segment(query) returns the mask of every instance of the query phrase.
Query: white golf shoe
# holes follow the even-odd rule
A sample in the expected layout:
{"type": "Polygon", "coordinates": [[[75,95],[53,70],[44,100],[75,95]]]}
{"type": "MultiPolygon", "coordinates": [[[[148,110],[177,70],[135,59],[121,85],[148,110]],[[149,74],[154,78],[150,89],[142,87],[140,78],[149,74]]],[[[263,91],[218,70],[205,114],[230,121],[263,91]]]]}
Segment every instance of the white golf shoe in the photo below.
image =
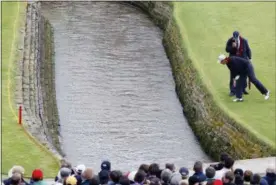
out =
{"type": "Polygon", "coordinates": [[[237,102],[243,102],[243,99],[241,98],[236,98],[232,101],[237,102]]]}
{"type": "Polygon", "coordinates": [[[268,100],[270,95],[270,91],[268,91],[265,95],[265,100],[268,100]]]}

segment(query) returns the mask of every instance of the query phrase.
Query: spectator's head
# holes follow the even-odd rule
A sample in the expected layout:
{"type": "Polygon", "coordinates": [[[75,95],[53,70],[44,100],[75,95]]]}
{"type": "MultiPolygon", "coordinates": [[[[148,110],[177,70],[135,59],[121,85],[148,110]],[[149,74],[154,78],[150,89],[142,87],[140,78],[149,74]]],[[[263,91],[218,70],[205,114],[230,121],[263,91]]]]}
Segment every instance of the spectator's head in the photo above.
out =
{"type": "Polygon", "coordinates": [[[212,183],[212,185],[223,185],[223,182],[221,180],[215,179],[217,180],[211,181],[212,183]]]}
{"type": "Polygon", "coordinates": [[[233,33],[233,37],[234,39],[238,39],[240,35],[238,31],[234,31],[233,33]]]}
{"type": "Polygon", "coordinates": [[[163,170],[162,169],[161,176],[161,180],[166,183],[169,183],[172,173],[173,172],[169,169],[167,168],[163,170]]]}
{"type": "Polygon", "coordinates": [[[144,182],[146,177],[146,173],[142,170],[138,170],[136,174],[135,173],[134,181],[140,184],[144,182]]]}
{"type": "Polygon", "coordinates": [[[142,170],[147,174],[148,174],[149,166],[148,164],[141,164],[138,170],[142,170]]]}
{"type": "Polygon", "coordinates": [[[194,169],[195,173],[201,173],[203,170],[203,166],[202,162],[198,161],[196,161],[194,165],[193,171],[194,169]]]}
{"type": "Polygon", "coordinates": [[[101,185],[102,184],[107,184],[109,180],[109,171],[105,170],[101,170],[98,174],[99,180],[101,185]]]}
{"type": "Polygon", "coordinates": [[[220,157],[220,161],[224,163],[227,157],[228,159],[229,155],[226,153],[222,153],[220,157]]]}
{"type": "Polygon", "coordinates": [[[179,183],[179,185],[188,185],[188,184],[185,180],[181,180],[179,183]]]}
{"type": "Polygon", "coordinates": [[[243,185],[244,183],[243,176],[239,175],[240,174],[235,174],[235,182],[234,180],[235,185],[243,185]]]}
{"type": "Polygon", "coordinates": [[[8,173],[8,176],[11,177],[13,177],[11,176],[15,173],[17,173],[21,174],[22,179],[23,178],[25,171],[25,169],[21,166],[16,165],[12,167],[8,173]]]}
{"type": "Polygon", "coordinates": [[[21,173],[16,172],[12,174],[11,179],[11,184],[16,185],[20,184],[20,182],[22,178],[22,177],[21,173]]]}
{"type": "Polygon", "coordinates": [[[101,165],[101,170],[105,170],[110,171],[111,169],[111,163],[108,161],[106,160],[102,162],[101,165]]]}
{"type": "Polygon", "coordinates": [[[199,185],[200,181],[200,180],[198,176],[190,176],[188,180],[189,184],[190,185],[199,185]]]}
{"type": "Polygon", "coordinates": [[[174,172],[171,177],[169,184],[172,185],[179,185],[179,183],[182,179],[182,177],[180,173],[178,172],[174,172]]]}
{"type": "Polygon", "coordinates": [[[260,185],[261,180],[261,176],[258,174],[253,174],[252,178],[251,176],[250,184],[253,185],[260,185]]]}
{"type": "Polygon", "coordinates": [[[233,182],[235,177],[233,172],[231,171],[229,171],[225,173],[223,177],[223,183],[232,183],[233,182]]]}
{"type": "Polygon", "coordinates": [[[83,172],[81,176],[83,177],[83,179],[87,180],[91,180],[94,176],[92,168],[86,168],[83,172]]]}
{"type": "Polygon", "coordinates": [[[182,178],[183,179],[187,179],[189,175],[189,170],[187,168],[183,167],[179,169],[179,173],[181,174],[182,178]]]}
{"type": "Polygon", "coordinates": [[[155,177],[156,178],[152,178],[150,181],[150,184],[148,185],[161,185],[161,182],[159,178],[155,177]]]}
{"type": "Polygon", "coordinates": [[[122,175],[119,181],[119,184],[122,185],[130,185],[130,181],[127,177],[123,176],[122,175]]]}
{"type": "Polygon", "coordinates": [[[175,172],[175,165],[172,163],[166,163],[165,168],[166,168],[172,171],[173,172],[175,172]]]}
{"type": "Polygon", "coordinates": [[[76,173],[79,175],[83,174],[82,173],[85,169],[86,168],[85,165],[81,164],[77,166],[76,169],[76,173]]]}
{"type": "Polygon", "coordinates": [[[237,169],[236,168],[234,172],[235,176],[237,175],[241,175],[239,176],[243,177],[244,173],[242,169],[238,168],[237,169]]]}
{"type": "Polygon", "coordinates": [[[210,179],[214,178],[215,174],[216,174],[216,170],[212,167],[211,166],[207,168],[206,167],[205,173],[206,177],[210,179]]]}
{"type": "Polygon", "coordinates": [[[32,180],[36,182],[42,180],[43,180],[43,172],[39,169],[35,169],[34,171],[33,169],[32,176],[32,180]]]}
{"type": "Polygon", "coordinates": [[[155,176],[153,175],[158,176],[160,172],[159,165],[155,163],[152,163],[149,167],[149,175],[155,176]]]}
{"type": "Polygon", "coordinates": [[[138,171],[133,171],[129,173],[128,176],[127,176],[130,182],[130,183],[134,183],[136,181],[134,179],[137,172],[138,171]]]}
{"type": "Polygon", "coordinates": [[[230,157],[229,157],[225,159],[225,162],[224,167],[228,169],[231,169],[232,168],[234,164],[234,160],[230,157]]]}
{"type": "Polygon", "coordinates": [[[121,179],[122,173],[120,171],[114,170],[115,171],[111,171],[110,176],[110,180],[114,182],[115,183],[119,183],[120,177],[121,179]]]}
{"type": "Polygon", "coordinates": [[[77,183],[77,179],[73,176],[69,176],[68,178],[67,176],[65,183],[66,181],[66,185],[76,185],[77,183]]]}
{"type": "Polygon", "coordinates": [[[89,180],[89,185],[99,185],[99,181],[95,178],[91,178],[93,179],[89,180]]]}
{"type": "Polygon", "coordinates": [[[267,168],[266,171],[266,175],[271,176],[269,175],[274,175],[272,176],[276,175],[276,172],[275,167],[271,166],[267,168]]]}
{"type": "Polygon", "coordinates": [[[60,169],[60,177],[63,179],[68,178],[66,177],[70,176],[71,172],[71,169],[64,167],[60,169]]]}
{"type": "Polygon", "coordinates": [[[244,181],[246,182],[250,182],[253,175],[252,171],[248,170],[247,169],[244,173],[244,181]]]}
{"type": "Polygon", "coordinates": [[[71,171],[72,167],[72,166],[70,162],[63,160],[62,159],[61,168],[69,168],[71,171]]]}

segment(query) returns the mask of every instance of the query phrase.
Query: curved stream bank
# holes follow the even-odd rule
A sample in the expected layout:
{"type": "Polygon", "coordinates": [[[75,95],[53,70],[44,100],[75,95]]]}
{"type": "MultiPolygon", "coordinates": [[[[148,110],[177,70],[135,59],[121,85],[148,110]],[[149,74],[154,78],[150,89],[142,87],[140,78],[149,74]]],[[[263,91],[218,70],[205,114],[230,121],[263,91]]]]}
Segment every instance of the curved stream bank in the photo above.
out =
{"type": "Polygon", "coordinates": [[[181,106],[175,92],[175,86],[170,66],[162,45],[162,31],[154,25],[148,17],[139,10],[127,5],[109,2],[54,2],[48,3],[42,2],[42,14],[53,24],[55,40],[56,95],[61,127],[62,145],[67,159],[74,164],[83,163],[96,168],[100,166],[101,160],[108,158],[120,169],[125,170],[136,168],[143,162],[157,162],[161,164],[172,162],[180,166],[192,165],[195,160],[210,161],[201,149],[183,115],[181,106]]]}
{"type": "Polygon", "coordinates": [[[198,73],[185,48],[185,44],[182,43],[181,35],[173,13],[173,4],[170,2],[165,2],[131,1],[130,3],[140,8],[151,17],[154,22],[164,31],[163,44],[170,61],[176,85],[176,91],[190,125],[205,151],[212,157],[218,161],[220,152],[227,152],[236,159],[248,159],[276,155],[276,149],[258,138],[235,120],[234,120],[215,103],[211,94],[199,77],[198,73]]]}

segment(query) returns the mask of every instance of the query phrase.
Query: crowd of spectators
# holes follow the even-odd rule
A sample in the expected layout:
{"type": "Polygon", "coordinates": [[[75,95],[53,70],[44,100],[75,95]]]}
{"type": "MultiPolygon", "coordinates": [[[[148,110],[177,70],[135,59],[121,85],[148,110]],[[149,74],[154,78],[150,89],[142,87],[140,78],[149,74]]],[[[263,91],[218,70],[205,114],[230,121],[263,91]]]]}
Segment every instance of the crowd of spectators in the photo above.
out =
{"type": "MultiPolygon", "coordinates": [[[[79,165],[73,168],[69,162],[62,161],[60,170],[58,172],[54,180],[54,185],[276,185],[276,174],[275,167],[267,168],[264,176],[252,173],[250,170],[234,169],[234,160],[226,154],[221,154],[221,161],[204,169],[202,162],[196,161],[192,170],[184,167],[177,170],[174,164],[167,163],[164,169],[161,169],[159,165],[155,163],[149,164],[141,164],[137,170],[125,173],[124,173],[119,170],[112,170],[110,161],[103,161],[101,164],[101,170],[97,173],[94,172],[92,168],[87,167],[84,165],[79,165]]],[[[28,183],[24,178],[24,169],[20,166],[15,166],[10,170],[9,178],[3,181],[1,185],[44,185],[48,184],[43,179],[43,172],[39,169],[35,169],[32,173],[32,177],[28,183]]]]}

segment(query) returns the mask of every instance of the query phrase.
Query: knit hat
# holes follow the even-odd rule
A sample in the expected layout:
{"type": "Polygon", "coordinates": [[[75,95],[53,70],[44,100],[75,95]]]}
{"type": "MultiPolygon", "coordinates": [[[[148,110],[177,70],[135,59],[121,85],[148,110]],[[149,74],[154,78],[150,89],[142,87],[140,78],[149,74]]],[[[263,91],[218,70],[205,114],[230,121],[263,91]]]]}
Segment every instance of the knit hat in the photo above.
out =
{"type": "Polygon", "coordinates": [[[32,179],[42,180],[43,178],[43,172],[39,169],[35,169],[34,171],[33,169],[32,175],[32,179]]]}
{"type": "Polygon", "coordinates": [[[64,178],[70,176],[71,172],[71,169],[67,168],[63,167],[65,168],[61,168],[60,170],[60,174],[61,178],[64,178]]]}
{"type": "Polygon", "coordinates": [[[77,184],[77,179],[73,176],[68,176],[70,177],[66,178],[66,184],[75,185],[77,184]]]}
{"type": "Polygon", "coordinates": [[[223,182],[220,180],[217,179],[213,181],[213,185],[223,185],[223,182]]]}
{"type": "Polygon", "coordinates": [[[189,174],[189,170],[187,168],[183,167],[179,169],[179,173],[183,176],[181,177],[187,177],[189,174]]]}
{"type": "Polygon", "coordinates": [[[101,168],[102,170],[106,170],[110,171],[111,169],[111,163],[108,161],[103,161],[101,165],[101,168]]]}
{"type": "Polygon", "coordinates": [[[233,38],[237,39],[239,36],[239,32],[238,31],[234,31],[233,34],[233,38]]]}

